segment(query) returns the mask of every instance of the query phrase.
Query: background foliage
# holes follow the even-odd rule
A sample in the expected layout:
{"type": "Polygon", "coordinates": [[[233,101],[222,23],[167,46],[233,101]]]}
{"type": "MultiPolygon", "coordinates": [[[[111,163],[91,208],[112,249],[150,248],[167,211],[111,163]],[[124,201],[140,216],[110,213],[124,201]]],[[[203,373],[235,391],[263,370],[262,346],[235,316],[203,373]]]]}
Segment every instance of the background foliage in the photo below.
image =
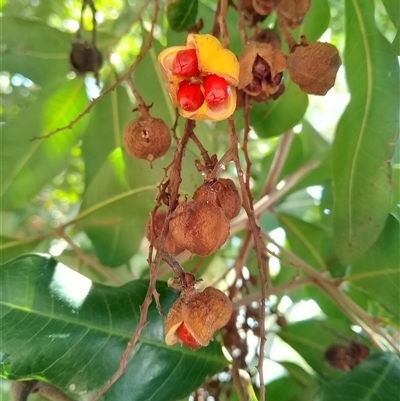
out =
{"type": "MultiPolygon", "coordinates": [[[[278,155],[283,163],[277,182],[295,177],[292,187],[258,218],[269,248],[284,260],[271,255],[269,262],[271,280],[266,312],[267,342],[264,371],[267,382],[267,399],[280,401],[393,399],[398,394],[400,305],[399,200],[400,191],[399,102],[400,9],[398,1],[313,0],[311,10],[293,36],[335,43],[344,62],[335,87],[322,99],[304,94],[285,74],[286,91],[278,100],[252,106],[250,114],[251,136],[248,149],[252,161],[251,188],[257,203],[278,155]],[[371,356],[350,372],[339,372],[324,362],[324,351],[332,344],[347,345],[356,332],[360,341],[370,348],[371,356]],[[287,325],[278,326],[276,316],[285,316],[287,325]],[[315,162],[314,169],[303,169],[315,162]]],[[[5,0],[1,4],[1,191],[1,319],[0,374],[5,379],[41,379],[51,382],[77,400],[85,400],[116,371],[120,357],[134,329],[147,286],[147,243],[143,240],[145,224],[166,165],[170,163],[175,146],[150,169],[148,163],[129,158],[121,146],[123,126],[134,117],[135,100],[123,84],[100,100],[77,124],[44,140],[31,140],[68,124],[99,94],[93,77],[79,78],[69,71],[68,60],[71,40],[79,24],[81,2],[5,0]]],[[[242,384],[251,399],[258,393],[257,366],[258,326],[253,307],[259,300],[260,284],[255,256],[251,251],[241,267],[243,282],[235,281],[235,266],[247,232],[240,216],[232,225],[230,240],[221,250],[206,258],[185,259],[182,267],[223,290],[235,285],[238,289],[234,302],[237,311],[236,338],[248,343],[228,362],[221,350],[221,335],[206,349],[194,352],[178,346],[168,347],[163,342],[163,320],[154,307],[125,374],[102,399],[107,400],[183,400],[204,382],[203,388],[220,400],[238,400],[238,382],[228,364],[248,370],[242,384]]],[[[147,103],[153,102],[152,115],[163,119],[171,128],[176,116],[157,67],[157,54],[165,47],[183,43],[186,29],[200,17],[204,19],[204,32],[209,32],[214,22],[215,0],[177,0],[159,15],[152,46],[133,74],[135,85],[147,103]]],[[[99,24],[98,45],[106,61],[101,71],[101,89],[111,86],[133,61],[148,30],[152,6],[151,2],[96,0],[99,24]]],[[[229,142],[225,123],[198,122],[195,132],[210,154],[224,155],[229,142]]],[[[191,145],[185,155],[181,191],[190,196],[203,179],[194,166],[199,151],[191,145]]],[[[166,266],[160,265],[158,289],[165,312],[177,295],[163,283],[172,275],[166,266]]],[[[232,50],[239,54],[241,49],[236,12],[230,7],[227,18],[232,50]]],[[[243,110],[234,113],[240,139],[243,127],[243,110]]],[[[276,21],[271,15],[261,25],[274,28],[276,21]]],[[[9,381],[2,381],[2,394],[7,400],[9,381]]],[[[91,16],[84,14],[85,30],[91,30],[91,16]]],[[[235,178],[235,170],[229,165],[225,175],[235,178]]],[[[181,120],[176,133],[182,135],[183,124],[181,120]]]]}

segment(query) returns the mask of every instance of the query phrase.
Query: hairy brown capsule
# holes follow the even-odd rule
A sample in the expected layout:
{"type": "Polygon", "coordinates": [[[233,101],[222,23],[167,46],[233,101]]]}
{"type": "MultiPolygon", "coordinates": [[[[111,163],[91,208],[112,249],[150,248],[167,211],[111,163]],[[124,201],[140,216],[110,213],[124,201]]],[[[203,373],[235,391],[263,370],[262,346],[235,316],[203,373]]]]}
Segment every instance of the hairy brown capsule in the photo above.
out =
{"type": "Polygon", "coordinates": [[[193,196],[193,200],[211,200],[216,202],[222,209],[225,215],[229,220],[235,217],[239,214],[241,207],[241,200],[237,189],[233,181],[230,179],[221,178],[211,183],[207,182],[197,188],[193,196]]]}
{"type": "Polygon", "coordinates": [[[232,314],[232,304],[230,300],[224,293],[217,289],[212,287],[207,287],[204,291],[200,292],[196,290],[186,292],[182,292],[179,298],[175,302],[168,312],[165,323],[165,340],[168,345],[172,345],[178,342],[185,345],[191,349],[196,349],[202,346],[207,346],[212,338],[215,331],[225,326],[228,322],[232,314]]]}
{"type": "MultiPolygon", "coordinates": [[[[157,211],[153,218],[153,223],[154,233],[151,225],[152,221],[150,217],[148,220],[146,226],[146,237],[149,241],[153,241],[153,245],[156,250],[159,246],[159,241],[164,225],[167,213],[166,211],[157,211]]],[[[164,245],[164,250],[173,256],[175,256],[183,252],[184,249],[177,247],[168,229],[166,239],[164,245]]]]}
{"type": "Polygon", "coordinates": [[[278,14],[282,16],[285,20],[288,25],[293,29],[294,29],[303,21],[304,17],[310,8],[311,0],[279,0],[276,4],[278,14]]]}
{"type": "Polygon", "coordinates": [[[324,95],[334,86],[338,70],[341,64],[341,60],[337,48],[329,43],[315,42],[308,45],[299,45],[294,47],[288,57],[287,61],[290,79],[298,85],[301,90],[309,94],[320,95],[324,95]]]}
{"type": "Polygon", "coordinates": [[[171,235],[176,245],[181,248],[186,249],[195,254],[202,256],[208,256],[222,246],[228,238],[230,230],[229,222],[220,206],[214,201],[201,200],[197,201],[192,201],[183,203],[178,206],[175,211],[169,225],[171,235]]]}
{"type": "Polygon", "coordinates": [[[171,143],[171,135],[168,127],[163,120],[157,118],[147,117],[139,117],[139,118],[128,123],[124,130],[123,138],[124,142],[124,146],[129,155],[133,157],[146,160],[151,162],[165,155],[169,148],[171,143]]]}
{"type": "Polygon", "coordinates": [[[97,73],[101,66],[103,61],[102,55],[98,49],[92,45],[86,42],[82,41],[73,42],[69,57],[71,69],[78,75],[83,75],[88,72],[97,73]]]}

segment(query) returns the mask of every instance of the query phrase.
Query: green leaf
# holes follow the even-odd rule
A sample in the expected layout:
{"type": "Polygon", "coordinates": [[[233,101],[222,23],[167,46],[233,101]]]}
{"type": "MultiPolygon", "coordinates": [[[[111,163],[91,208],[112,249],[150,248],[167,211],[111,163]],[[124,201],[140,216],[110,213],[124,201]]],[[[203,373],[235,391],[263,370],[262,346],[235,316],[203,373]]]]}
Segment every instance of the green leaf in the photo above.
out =
{"type": "MultiPolygon", "coordinates": [[[[122,151],[119,147],[108,157],[92,180],[84,195],[79,215],[74,219],[87,234],[91,240],[101,263],[113,267],[119,266],[129,260],[138,248],[144,235],[146,222],[154,201],[156,184],[148,180],[141,186],[129,187],[124,176],[125,168],[122,151]]],[[[135,171],[138,176],[147,178],[144,169],[135,171]]]]}
{"type": "Polygon", "coordinates": [[[333,148],[334,228],[335,241],[339,258],[344,262],[353,262],[363,255],[377,239],[384,226],[390,207],[391,194],[389,161],[393,155],[396,138],[398,134],[399,104],[399,69],[398,62],[387,41],[380,33],[375,24],[373,2],[366,2],[361,5],[355,0],[346,0],[346,40],[345,63],[347,79],[351,95],[351,99],[338,125],[333,148]]]}
{"type": "Polygon", "coordinates": [[[399,251],[400,239],[400,224],[394,216],[389,215],[386,225],[377,241],[364,256],[351,266],[351,270],[349,276],[345,279],[350,281],[355,285],[368,293],[372,299],[379,303],[395,316],[396,318],[400,319],[400,305],[399,301],[400,285],[400,255],[399,251]]]}
{"type": "Polygon", "coordinates": [[[331,344],[343,343],[342,339],[338,338],[338,334],[346,338],[350,339],[353,334],[348,323],[344,321],[335,319],[311,319],[294,323],[286,326],[277,334],[304,358],[307,363],[320,375],[327,378],[336,376],[338,372],[324,362],[324,352],[331,344]]]}
{"type": "Polygon", "coordinates": [[[33,251],[37,245],[41,242],[41,239],[37,239],[35,238],[26,240],[22,239],[12,238],[0,235],[0,263],[3,263],[7,261],[16,257],[21,254],[33,251]]]}
{"type": "Polygon", "coordinates": [[[83,121],[79,122],[70,130],[60,132],[49,138],[31,141],[33,137],[47,134],[53,130],[67,124],[80,113],[87,103],[87,98],[85,94],[83,80],[74,80],[47,92],[42,93],[40,99],[19,114],[19,118],[5,125],[2,129],[2,142],[0,157],[2,161],[1,178],[1,183],[2,208],[7,210],[21,208],[51,179],[62,171],[68,165],[71,155],[71,150],[83,132],[83,121]]]}
{"type": "MultiPolygon", "coordinates": [[[[131,112],[132,106],[125,88],[119,85],[116,89],[101,99],[90,113],[90,119],[86,128],[86,134],[83,139],[82,148],[82,153],[85,164],[85,186],[87,187],[98,171],[98,170],[105,161],[110,153],[121,146],[123,130],[128,121],[138,116],[131,112]]],[[[116,81],[115,72],[111,72],[110,76],[107,80],[105,86],[107,88],[116,81]]]]}
{"type": "Polygon", "coordinates": [[[309,10],[305,16],[303,23],[299,25],[297,29],[293,31],[293,36],[299,39],[301,35],[305,35],[308,43],[314,42],[328,29],[330,20],[330,8],[328,0],[320,0],[318,1],[311,1],[311,5],[309,10]]]}
{"type": "Polygon", "coordinates": [[[399,28],[400,14],[400,3],[396,0],[382,0],[382,2],[390,19],[394,25],[395,27],[399,28]]]}
{"type": "Polygon", "coordinates": [[[339,401],[343,400],[350,401],[370,401],[397,400],[400,392],[400,384],[399,380],[400,372],[400,364],[398,359],[393,353],[383,352],[372,355],[363,361],[351,371],[340,376],[321,387],[318,395],[316,396],[315,401],[339,401]]]}
{"type": "Polygon", "coordinates": [[[185,30],[193,26],[196,22],[197,15],[198,9],[198,0],[166,0],[166,14],[169,25],[174,31],[180,32],[185,30]]]}
{"type": "MultiPolygon", "coordinates": [[[[93,282],[50,257],[41,255],[26,255],[1,266],[1,316],[0,335],[2,339],[0,346],[0,376],[11,379],[24,379],[33,378],[47,381],[60,388],[75,400],[90,398],[117,370],[121,357],[138,323],[140,306],[143,302],[148,285],[146,280],[133,281],[119,288],[107,287],[93,282]]],[[[226,363],[218,343],[213,341],[209,347],[195,351],[179,346],[168,347],[164,342],[164,318],[160,316],[153,302],[149,310],[147,322],[127,366],[127,370],[105,394],[101,400],[145,401],[149,400],[172,401],[187,395],[203,382],[207,376],[217,373],[226,363]]],[[[159,282],[157,288],[164,313],[169,309],[176,298],[176,292],[168,288],[165,283],[159,282]]]]}
{"type": "Polygon", "coordinates": [[[286,76],[285,83],[285,92],[276,100],[271,100],[264,104],[253,104],[250,113],[250,124],[260,137],[271,137],[279,135],[292,128],[300,122],[308,106],[308,96],[303,92],[292,82],[286,76]]]}
{"type": "Polygon", "coordinates": [[[49,26],[43,22],[30,20],[18,17],[5,16],[1,18],[2,30],[2,35],[1,39],[4,50],[2,50],[2,71],[8,71],[11,75],[18,73],[28,78],[43,87],[54,84],[54,82],[66,80],[66,76],[69,72],[69,56],[71,35],[67,34],[49,26]]]}

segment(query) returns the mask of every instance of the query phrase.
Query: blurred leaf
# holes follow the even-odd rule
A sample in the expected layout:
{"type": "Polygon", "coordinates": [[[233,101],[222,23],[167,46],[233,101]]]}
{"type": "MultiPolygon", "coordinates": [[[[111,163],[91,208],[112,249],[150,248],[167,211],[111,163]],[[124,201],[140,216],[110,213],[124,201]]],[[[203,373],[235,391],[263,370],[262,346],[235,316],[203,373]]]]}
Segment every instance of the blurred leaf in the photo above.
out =
{"type": "Polygon", "coordinates": [[[186,30],[192,27],[196,22],[197,15],[198,9],[198,0],[167,0],[165,6],[167,19],[171,28],[172,29],[179,32],[186,30]]]}
{"type": "Polygon", "coordinates": [[[328,0],[319,0],[317,1],[311,1],[311,6],[309,10],[305,16],[303,23],[299,25],[297,29],[293,31],[293,36],[299,39],[301,35],[305,35],[308,43],[314,42],[328,29],[330,20],[330,8],[328,0]]]}
{"type": "MultiPolygon", "coordinates": [[[[76,399],[81,399],[83,393],[87,397],[101,387],[117,370],[121,356],[138,323],[140,306],[143,302],[148,285],[146,280],[133,281],[119,288],[113,288],[94,283],[48,256],[25,255],[2,266],[1,271],[2,314],[0,351],[2,356],[1,376],[12,379],[24,379],[33,378],[47,381],[55,385],[76,399]]],[[[104,401],[127,400],[132,401],[159,400],[172,401],[187,395],[203,382],[207,376],[218,372],[226,363],[218,343],[213,341],[209,347],[194,352],[180,346],[169,347],[164,342],[164,318],[160,316],[153,302],[149,310],[147,322],[127,366],[127,370],[102,398],[104,401]]],[[[162,307],[166,313],[176,298],[176,292],[167,288],[165,283],[159,282],[157,286],[162,307]]]]}
{"type": "Polygon", "coordinates": [[[41,241],[41,239],[33,239],[27,240],[14,238],[10,238],[2,235],[0,235],[0,263],[3,263],[20,255],[29,252],[33,251],[36,247],[41,241]]]}
{"type": "Polygon", "coordinates": [[[290,377],[282,377],[267,384],[266,389],[267,399],[281,401],[291,401],[294,396],[299,392],[302,392],[303,389],[290,377]]]}
{"type": "Polygon", "coordinates": [[[349,324],[344,321],[333,319],[311,319],[298,322],[288,325],[281,330],[278,334],[281,338],[303,357],[308,364],[320,375],[326,378],[337,376],[337,371],[324,362],[324,352],[331,344],[343,343],[342,337],[346,337],[350,340],[353,334],[349,324]]]}
{"type": "Polygon", "coordinates": [[[399,28],[400,16],[400,4],[398,0],[382,0],[382,2],[390,19],[395,27],[398,29],[399,28]]]}
{"type": "Polygon", "coordinates": [[[395,316],[396,318],[400,319],[400,305],[399,301],[400,285],[400,254],[399,250],[400,244],[400,228],[398,220],[394,216],[389,215],[386,225],[377,241],[364,256],[352,265],[350,274],[346,279],[351,281],[355,285],[364,290],[370,295],[372,299],[379,303],[395,316]]]}
{"type": "MultiPolygon", "coordinates": [[[[138,248],[144,235],[148,213],[153,205],[156,187],[155,183],[148,181],[146,185],[129,188],[124,175],[125,169],[122,151],[119,147],[108,157],[92,180],[84,195],[79,215],[74,219],[87,234],[91,240],[98,256],[102,264],[113,267],[119,266],[129,260],[138,248]]],[[[141,172],[135,171],[139,176],[143,176],[141,172]]]]}
{"type": "Polygon", "coordinates": [[[398,359],[394,354],[381,352],[370,356],[352,370],[323,385],[314,401],[337,401],[341,400],[362,401],[372,401],[397,400],[400,392],[400,384],[399,380],[400,374],[400,364],[398,359]]]}
{"type": "Polygon", "coordinates": [[[263,104],[253,104],[250,113],[250,124],[259,136],[265,138],[279,135],[292,128],[300,122],[308,106],[308,96],[302,91],[286,77],[285,82],[285,92],[276,100],[271,100],[263,104]]]}
{"type": "Polygon", "coordinates": [[[158,65],[157,56],[163,48],[158,41],[153,40],[152,47],[146,54],[137,67],[134,72],[134,78],[137,89],[147,104],[153,103],[153,106],[150,111],[153,117],[163,119],[166,124],[170,127],[172,127],[175,120],[175,109],[167,92],[158,65]]]}
{"type": "Polygon", "coordinates": [[[43,87],[54,84],[54,82],[66,80],[66,75],[70,72],[69,65],[69,56],[71,35],[67,34],[49,26],[42,22],[30,20],[18,17],[4,16],[1,19],[2,31],[2,46],[6,48],[2,52],[2,70],[7,71],[12,75],[18,73],[28,78],[43,87]]]}
{"type": "Polygon", "coordinates": [[[333,148],[334,228],[334,235],[339,258],[344,262],[353,262],[363,255],[376,240],[384,225],[390,209],[391,190],[390,183],[390,166],[388,162],[393,154],[395,141],[398,134],[399,102],[399,67],[397,59],[391,50],[389,44],[376,27],[374,17],[374,2],[367,2],[361,6],[355,0],[346,0],[346,40],[345,63],[348,84],[351,95],[350,101],[338,125],[333,148]]]}
{"type": "Polygon", "coordinates": [[[17,209],[25,206],[26,201],[30,199],[47,183],[67,166],[71,157],[71,150],[83,132],[85,122],[83,119],[71,129],[57,133],[49,138],[31,141],[33,137],[47,134],[56,128],[66,125],[82,111],[87,102],[82,80],[73,80],[46,92],[42,93],[40,98],[19,114],[18,118],[2,127],[2,144],[0,156],[2,161],[1,178],[2,187],[1,192],[3,209],[17,209]]]}
{"type": "Polygon", "coordinates": [[[290,362],[280,362],[280,363],[287,371],[294,380],[300,385],[304,388],[311,387],[311,388],[315,388],[316,386],[316,382],[314,377],[300,366],[294,363],[290,362]]]}
{"type": "MultiPolygon", "coordinates": [[[[89,115],[90,119],[86,128],[86,134],[83,139],[82,148],[82,153],[85,164],[85,186],[87,187],[109,155],[112,151],[121,146],[124,127],[129,120],[139,117],[131,112],[133,107],[131,103],[125,88],[119,85],[108,95],[99,100],[99,101],[89,115]]],[[[105,85],[106,88],[115,82],[116,78],[114,72],[110,72],[110,76],[105,85]]]]}

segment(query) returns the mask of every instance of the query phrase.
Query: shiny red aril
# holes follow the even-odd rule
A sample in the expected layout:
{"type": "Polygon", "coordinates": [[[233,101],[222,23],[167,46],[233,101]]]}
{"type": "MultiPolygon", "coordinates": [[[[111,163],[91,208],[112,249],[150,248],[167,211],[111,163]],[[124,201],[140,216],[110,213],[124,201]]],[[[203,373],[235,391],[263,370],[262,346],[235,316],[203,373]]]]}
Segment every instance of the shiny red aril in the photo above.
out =
{"type": "Polygon", "coordinates": [[[178,52],[175,57],[173,61],[172,69],[174,74],[187,77],[197,76],[199,73],[198,61],[196,51],[195,49],[189,49],[187,50],[183,50],[178,52]]]}
{"type": "Polygon", "coordinates": [[[201,347],[201,346],[196,340],[186,327],[184,323],[183,323],[177,328],[176,333],[179,338],[188,348],[192,349],[196,349],[201,347]]]}
{"type": "Polygon", "coordinates": [[[200,85],[192,83],[188,81],[182,81],[179,85],[178,92],[177,90],[177,95],[181,108],[186,111],[195,111],[199,109],[204,102],[204,96],[201,89],[200,85]]]}
{"type": "Polygon", "coordinates": [[[212,107],[219,105],[226,101],[229,95],[229,91],[230,89],[229,85],[225,79],[216,75],[210,75],[204,78],[204,83],[205,99],[208,105],[212,107]]]}

